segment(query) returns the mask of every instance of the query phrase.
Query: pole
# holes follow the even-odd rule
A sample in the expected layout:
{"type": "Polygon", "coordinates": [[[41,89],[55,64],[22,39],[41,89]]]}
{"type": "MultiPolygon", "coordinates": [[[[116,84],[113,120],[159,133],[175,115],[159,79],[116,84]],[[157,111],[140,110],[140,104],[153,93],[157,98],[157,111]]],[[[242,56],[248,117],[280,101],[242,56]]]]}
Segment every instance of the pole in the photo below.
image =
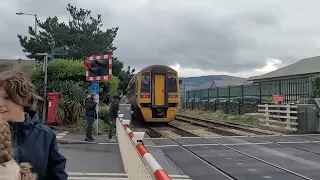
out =
{"type": "Polygon", "coordinates": [[[45,56],[44,69],[44,102],[43,115],[42,122],[45,123],[47,122],[46,114],[47,110],[47,67],[48,55],[45,56]]]}
{"type": "MultiPolygon", "coordinates": [[[[37,14],[33,15],[35,16],[35,35],[37,35],[37,14]]],[[[37,39],[37,38],[36,37],[36,39],[37,39]]]]}
{"type": "Polygon", "coordinates": [[[96,135],[99,135],[99,128],[98,130],[99,126],[99,93],[97,96],[97,101],[96,99],[97,104],[96,109],[97,116],[96,125],[96,135]]]}
{"type": "Polygon", "coordinates": [[[187,104],[186,91],[186,87],[184,83],[184,95],[185,103],[184,101],[185,105],[185,111],[187,108],[187,104]]]}
{"type": "Polygon", "coordinates": [[[96,110],[97,116],[97,118],[95,122],[96,124],[96,133],[98,136],[99,131],[98,127],[99,129],[99,81],[95,80],[97,81],[91,81],[91,85],[92,91],[93,92],[96,94],[97,98],[96,102],[97,102],[96,110]]]}

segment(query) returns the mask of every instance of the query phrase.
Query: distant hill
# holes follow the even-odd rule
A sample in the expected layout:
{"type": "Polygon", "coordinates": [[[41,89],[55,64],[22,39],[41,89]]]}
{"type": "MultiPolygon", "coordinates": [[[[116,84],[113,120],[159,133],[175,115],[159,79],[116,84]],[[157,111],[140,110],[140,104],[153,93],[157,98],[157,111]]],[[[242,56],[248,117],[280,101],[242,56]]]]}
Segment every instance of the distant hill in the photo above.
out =
{"type": "Polygon", "coordinates": [[[13,70],[22,71],[27,74],[30,74],[36,67],[36,62],[35,60],[31,60],[13,59],[0,59],[0,72],[9,70],[13,70]]]}
{"type": "Polygon", "coordinates": [[[190,77],[182,77],[178,78],[183,81],[181,82],[186,85],[186,90],[199,89],[206,88],[210,88],[213,82],[215,82],[213,86],[215,87],[219,87],[231,85],[236,85],[241,83],[246,82],[246,78],[237,77],[226,75],[207,75],[209,76],[190,77]]]}

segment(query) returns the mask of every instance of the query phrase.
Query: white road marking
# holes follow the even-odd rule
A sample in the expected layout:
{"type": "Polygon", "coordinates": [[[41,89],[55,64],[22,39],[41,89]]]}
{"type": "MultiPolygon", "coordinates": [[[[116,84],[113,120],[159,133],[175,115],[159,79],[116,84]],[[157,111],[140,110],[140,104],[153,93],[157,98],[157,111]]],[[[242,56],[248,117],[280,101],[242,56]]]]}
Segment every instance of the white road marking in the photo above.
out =
{"type": "Polygon", "coordinates": [[[111,178],[97,177],[68,177],[68,180],[130,180],[127,178],[111,178]]]}
{"type": "MultiPolygon", "coordinates": [[[[127,174],[125,173],[95,173],[77,172],[68,172],[69,178],[67,179],[77,180],[81,180],[85,179],[90,180],[128,180],[127,174]]],[[[174,180],[191,180],[189,176],[185,175],[168,175],[174,180]]]]}
{"type": "Polygon", "coordinates": [[[68,175],[73,176],[127,176],[127,174],[125,173],[95,173],[79,172],[68,172],[67,171],[68,175]]]}
{"type": "Polygon", "coordinates": [[[69,132],[67,131],[63,131],[63,132],[56,135],[57,139],[60,139],[67,135],[69,132]]]}

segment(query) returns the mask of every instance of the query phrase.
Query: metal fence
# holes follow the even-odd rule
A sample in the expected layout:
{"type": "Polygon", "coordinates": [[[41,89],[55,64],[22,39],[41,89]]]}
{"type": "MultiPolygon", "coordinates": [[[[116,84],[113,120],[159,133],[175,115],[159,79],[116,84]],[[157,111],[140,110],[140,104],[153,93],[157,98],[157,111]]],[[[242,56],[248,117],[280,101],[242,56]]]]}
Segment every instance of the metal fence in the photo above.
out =
{"type": "Polygon", "coordinates": [[[270,82],[254,83],[246,85],[231,86],[211,88],[192,90],[186,91],[187,100],[191,101],[192,100],[210,100],[214,99],[218,100],[222,98],[223,99],[228,99],[230,100],[234,98],[239,98],[243,99],[247,96],[253,96],[257,97],[261,100],[272,101],[272,95],[277,94],[281,94],[285,95],[285,102],[295,102],[300,99],[309,97],[309,79],[301,79],[299,80],[276,81],[270,82]]]}
{"type": "Polygon", "coordinates": [[[258,111],[258,103],[254,103],[238,102],[237,103],[231,102],[220,102],[216,101],[212,102],[204,101],[195,101],[187,102],[189,101],[186,102],[181,104],[182,109],[200,110],[211,111],[221,111],[226,114],[238,115],[242,115],[246,113],[257,113],[258,111]]]}
{"type": "Polygon", "coordinates": [[[185,99],[186,100],[187,97],[186,92],[186,88],[185,84],[181,84],[179,85],[180,91],[179,89],[180,93],[180,100],[182,103],[185,99]]]}

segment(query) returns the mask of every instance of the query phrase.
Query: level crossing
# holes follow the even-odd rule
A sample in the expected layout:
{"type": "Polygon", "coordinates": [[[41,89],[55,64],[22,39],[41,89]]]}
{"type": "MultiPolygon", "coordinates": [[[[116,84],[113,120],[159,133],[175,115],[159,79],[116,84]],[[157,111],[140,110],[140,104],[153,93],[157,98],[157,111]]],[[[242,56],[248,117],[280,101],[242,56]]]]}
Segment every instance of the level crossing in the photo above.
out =
{"type": "MultiPolygon", "coordinates": [[[[68,158],[67,167],[69,174],[69,179],[120,179],[130,179],[134,180],[155,179],[191,179],[208,180],[216,179],[220,180],[229,179],[288,179],[292,180],[299,179],[320,179],[320,135],[316,134],[292,135],[277,136],[273,135],[245,136],[211,137],[186,137],[173,139],[161,138],[144,138],[144,132],[132,132],[130,129],[130,107],[124,105],[120,105],[119,117],[117,120],[117,143],[108,143],[105,136],[95,136],[97,143],[60,144],[60,148],[62,153],[68,158]]],[[[79,142],[83,139],[83,134],[67,134],[61,139],[72,139],[79,142]]]]}

